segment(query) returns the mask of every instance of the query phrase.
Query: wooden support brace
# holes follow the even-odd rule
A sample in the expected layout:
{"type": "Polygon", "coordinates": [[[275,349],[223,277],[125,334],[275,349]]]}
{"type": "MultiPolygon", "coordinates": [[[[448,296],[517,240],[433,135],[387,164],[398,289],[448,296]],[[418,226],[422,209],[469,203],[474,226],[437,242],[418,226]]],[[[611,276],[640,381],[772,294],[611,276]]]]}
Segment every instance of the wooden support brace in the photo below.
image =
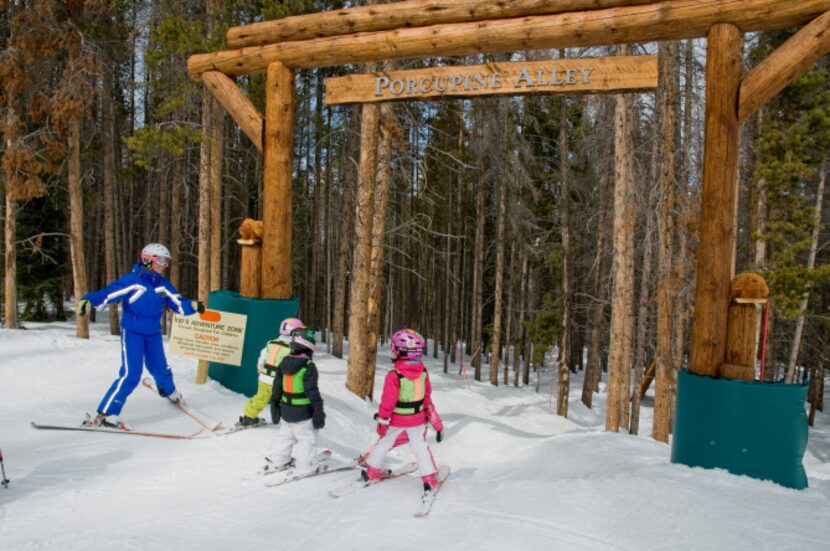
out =
{"type": "Polygon", "coordinates": [[[262,115],[239,88],[234,81],[224,74],[216,71],[208,71],[202,75],[202,81],[228,113],[250,139],[261,153],[263,149],[263,129],[264,119],[262,115]]]}
{"type": "Polygon", "coordinates": [[[830,50],[830,11],[815,19],[790,38],[751,71],[742,82],[740,90],[739,107],[739,122],[743,122],[753,114],[794,80],[808,68],[830,50]]]}

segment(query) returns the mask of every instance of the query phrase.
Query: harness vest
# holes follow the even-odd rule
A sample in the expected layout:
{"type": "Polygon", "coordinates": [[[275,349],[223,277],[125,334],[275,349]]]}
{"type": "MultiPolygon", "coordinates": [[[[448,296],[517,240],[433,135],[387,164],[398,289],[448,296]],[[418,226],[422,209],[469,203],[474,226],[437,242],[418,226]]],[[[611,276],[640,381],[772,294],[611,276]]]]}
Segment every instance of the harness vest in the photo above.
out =
{"type": "Polygon", "coordinates": [[[309,359],[307,364],[292,375],[283,374],[282,381],[282,393],[281,402],[288,405],[298,406],[311,404],[310,400],[305,393],[304,384],[304,376],[307,370],[307,366],[310,361],[309,359]]]}
{"type": "Polygon", "coordinates": [[[398,415],[414,415],[420,413],[423,408],[425,392],[426,371],[422,371],[416,379],[411,380],[396,370],[395,372],[398,377],[400,386],[398,400],[393,412],[398,415]]]}
{"type": "Polygon", "coordinates": [[[290,353],[290,347],[285,343],[280,340],[270,340],[266,346],[266,357],[263,368],[265,375],[272,378],[276,376],[277,372],[277,368],[282,359],[290,353]]]}

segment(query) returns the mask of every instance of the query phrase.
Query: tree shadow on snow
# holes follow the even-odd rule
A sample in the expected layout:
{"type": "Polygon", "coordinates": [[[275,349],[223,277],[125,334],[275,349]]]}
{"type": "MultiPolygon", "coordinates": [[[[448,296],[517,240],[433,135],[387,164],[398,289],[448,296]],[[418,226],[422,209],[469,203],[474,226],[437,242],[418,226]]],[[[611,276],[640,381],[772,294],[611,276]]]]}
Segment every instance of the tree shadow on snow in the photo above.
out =
{"type": "Polygon", "coordinates": [[[0,506],[10,503],[16,500],[44,490],[48,491],[56,487],[70,486],[77,487],[81,481],[106,473],[107,466],[125,460],[133,455],[127,451],[119,450],[98,455],[84,456],[70,456],[40,463],[30,472],[23,476],[15,476],[14,470],[7,469],[7,476],[10,480],[9,488],[0,489],[0,506]]]}
{"type": "Polygon", "coordinates": [[[544,434],[528,432],[517,428],[506,423],[499,422],[486,418],[460,414],[447,414],[442,416],[442,419],[449,432],[458,433],[466,426],[475,423],[487,426],[498,432],[517,437],[524,438],[544,439],[551,438],[562,432],[544,434]]]}

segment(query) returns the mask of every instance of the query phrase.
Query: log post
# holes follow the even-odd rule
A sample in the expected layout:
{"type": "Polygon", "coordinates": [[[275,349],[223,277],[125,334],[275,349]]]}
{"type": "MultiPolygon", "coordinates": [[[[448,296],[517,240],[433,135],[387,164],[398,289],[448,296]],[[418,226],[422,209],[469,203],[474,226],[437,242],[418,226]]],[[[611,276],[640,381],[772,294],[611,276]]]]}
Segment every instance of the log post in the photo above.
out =
{"type": "Polygon", "coordinates": [[[261,294],[262,254],[262,248],[261,243],[246,243],[239,239],[238,242],[242,248],[241,263],[240,286],[240,295],[244,297],[255,298],[259,298],[261,294]]]}
{"type": "Polygon", "coordinates": [[[763,278],[753,273],[741,273],[734,278],[731,288],[731,301],[728,313],[726,362],[719,367],[719,375],[725,378],[753,381],[755,377],[755,363],[757,343],[757,306],[766,303],[769,290],[763,278]]]}
{"type": "Polygon", "coordinates": [[[294,71],[278,61],[268,65],[266,81],[266,113],[265,117],[264,156],[262,277],[262,298],[283,299],[292,297],[292,248],[292,162],[294,107],[294,71]]]}
{"type": "Polygon", "coordinates": [[[254,298],[261,298],[262,264],[262,242],[263,222],[250,219],[245,219],[240,227],[240,238],[236,241],[242,248],[240,282],[240,296],[254,298]]]}
{"type": "Polygon", "coordinates": [[[714,376],[726,357],[727,317],[730,299],[730,287],[734,266],[739,129],[737,108],[741,73],[741,55],[742,33],[736,26],[729,24],[713,25],[708,34],[706,77],[705,143],[700,222],[690,369],[694,374],[714,376]]]}

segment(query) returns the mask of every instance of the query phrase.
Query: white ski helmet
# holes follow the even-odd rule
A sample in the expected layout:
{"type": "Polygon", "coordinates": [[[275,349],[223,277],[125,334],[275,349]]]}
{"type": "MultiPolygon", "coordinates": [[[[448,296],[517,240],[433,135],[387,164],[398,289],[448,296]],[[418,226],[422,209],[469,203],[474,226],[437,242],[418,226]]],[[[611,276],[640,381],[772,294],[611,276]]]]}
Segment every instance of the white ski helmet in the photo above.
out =
{"type": "Polygon", "coordinates": [[[143,248],[141,252],[141,261],[144,266],[150,266],[154,261],[161,266],[165,267],[170,265],[171,255],[168,249],[164,245],[157,243],[150,243],[143,248]]]}

